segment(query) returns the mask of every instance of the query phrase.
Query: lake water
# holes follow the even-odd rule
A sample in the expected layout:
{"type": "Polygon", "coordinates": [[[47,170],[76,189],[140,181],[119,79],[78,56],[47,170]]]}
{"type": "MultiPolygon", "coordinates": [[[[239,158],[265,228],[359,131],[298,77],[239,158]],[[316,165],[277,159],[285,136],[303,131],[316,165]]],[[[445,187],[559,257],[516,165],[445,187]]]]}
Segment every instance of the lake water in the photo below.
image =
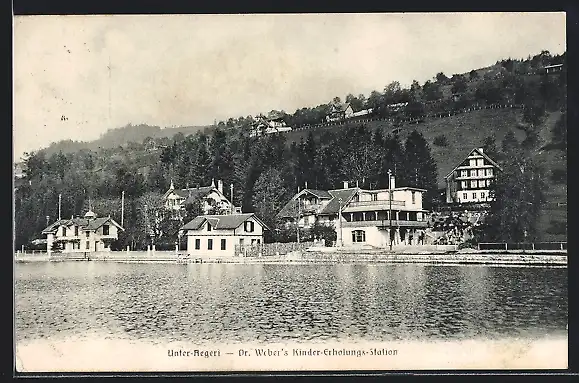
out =
{"type": "Polygon", "coordinates": [[[258,342],[269,343],[282,342],[351,340],[356,341],[425,341],[558,336],[567,337],[567,268],[463,266],[438,266],[403,264],[282,265],[218,264],[130,264],[95,262],[20,263],[15,265],[15,333],[17,342],[40,340],[65,340],[69,338],[98,337],[105,339],[148,340],[159,343],[186,340],[200,344],[207,343],[258,342]]]}

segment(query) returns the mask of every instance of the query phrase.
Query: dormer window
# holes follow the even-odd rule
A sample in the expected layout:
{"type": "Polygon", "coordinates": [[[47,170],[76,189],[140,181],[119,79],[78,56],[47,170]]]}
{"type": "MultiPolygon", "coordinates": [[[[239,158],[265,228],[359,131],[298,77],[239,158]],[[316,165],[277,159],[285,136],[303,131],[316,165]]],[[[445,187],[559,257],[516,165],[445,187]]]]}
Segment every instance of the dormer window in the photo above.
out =
{"type": "Polygon", "coordinates": [[[244,230],[247,232],[253,232],[254,230],[254,222],[252,221],[246,221],[244,224],[244,230]]]}

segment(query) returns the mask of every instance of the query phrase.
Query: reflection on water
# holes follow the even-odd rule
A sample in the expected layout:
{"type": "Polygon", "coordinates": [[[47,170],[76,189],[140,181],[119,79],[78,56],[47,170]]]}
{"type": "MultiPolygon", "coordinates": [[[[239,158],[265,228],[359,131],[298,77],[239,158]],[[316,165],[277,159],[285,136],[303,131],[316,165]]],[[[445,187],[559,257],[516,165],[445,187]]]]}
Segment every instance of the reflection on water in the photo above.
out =
{"type": "Polygon", "coordinates": [[[85,262],[55,263],[17,264],[15,272],[16,338],[22,340],[45,338],[58,339],[96,334],[105,338],[146,339],[161,342],[185,340],[195,342],[250,342],[317,341],[343,339],[372,341],[430,339],[500,338],[507,336],[537,336],[565,334],[567,321],[567,268],[529,268],[473,266],[375,265],[326,265],[140,264],[85,262]]]}

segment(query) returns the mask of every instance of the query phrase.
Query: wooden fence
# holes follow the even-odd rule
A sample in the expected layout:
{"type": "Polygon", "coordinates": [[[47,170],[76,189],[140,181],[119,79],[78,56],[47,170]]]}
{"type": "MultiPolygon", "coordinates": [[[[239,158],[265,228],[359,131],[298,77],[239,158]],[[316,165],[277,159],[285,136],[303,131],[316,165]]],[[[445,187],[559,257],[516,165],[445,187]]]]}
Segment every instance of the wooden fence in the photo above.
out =
{"type": "Polygon", "coordinates": [[[537,242],[533,243],[478,243],[478,250],[567,250],[567,242],[537,242]]]}

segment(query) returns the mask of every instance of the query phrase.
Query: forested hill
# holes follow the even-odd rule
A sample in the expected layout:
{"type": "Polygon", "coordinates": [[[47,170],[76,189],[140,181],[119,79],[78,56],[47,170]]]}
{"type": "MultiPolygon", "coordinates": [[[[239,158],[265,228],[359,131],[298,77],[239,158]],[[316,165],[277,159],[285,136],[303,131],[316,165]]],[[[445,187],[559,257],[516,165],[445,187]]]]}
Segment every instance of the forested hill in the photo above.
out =
{"type": "Polygon", "coordinates": [[[113,148],[131,143],[141,143],[148,138],[158,139],[165,138],[171,138],[177,134],[189,135],[202,131],[211,131],[211,126],[192,126],[169,128],[162,128],[158,126],[152,126],[145,124],[134,125],[128,124],[127,126],[109,130],[100,136],[97,140],[89,141],[82,141],[64,140],[53,143],[46,148],[40,150],[47,155],[51,155],[59,152],[66,153],[73,153],[85,149],[96,151],[100,149],[108,149],[113,148]]]}
{"type": "MultiPolygon", "coordinates": [[[[508,169],[519,169],[508,161],[536,162],[543,174],[525,173],[532,180],[544,180],[548,184],[522,190],[547,190],[549,203],[566,203],[566,157],[567,140],[566,109],[566,72],[539,75],[524,68],[530,63],[536,69],[556,59],[544,52],[525,62],[504,61],[496,65],[506,68],[480,81],[457,76],[453,81],[440,73],[435,81],[400,90],[395,84],[369,98],[370,105],[376,103],[377,115],[368,121],[357,121],[331,127],[312,127],[283,134],[251,137],[246,119],[221,123],[212,128],[162,129],[158,127],[130,126],[109,132],[82,151],[33,152],[24,164],[26,174],[15,193],[16,243],[18,247],[39,237],[48,217],[51,222],[58,214],[58,195],[62,194],[62,215],[68,217],[85,213],[89,196],[99,215],[109,215],[119,219],[120,196],[124,192],[126,197],[125,224],[121,248],[129,242],[144,247],[147,242],[144,217],[155,217],[155,212],[144,213],[143,208],[154,206],[151,201],[166,191],[172,180],[177,188],[209,185],[213,179],[223,181],[225,190],[234,185],[233,202],[247,212],[255,211],[272,228],[276,228],[275,215],[299,187],[323,189],[340,188],[343,181],[359,182],[362,188],[384,188],[388,169],[395,171],[398,186],[412,186],[427,189],[425,209],[435,208],[441,201],[439,188],[444,185],[444,176],[474,147],[483,146],[485,151],[508,169]],[[392,113],[386,106],[405,97],[412,97],[406,110],[392,113]],[[445,99],[439,88],[450,85],[461,97],[445,99]],[[142,140],[123,145],[128,140],[142,140]]],[[[553,232],[565,235],[564,217],[557,218],[559,223],[552,223],[554,214],[546,212],[543,225],[553,232]]],[[[305,108],[296,112],[292,118],[312,118],[321,108],[305,108]]],[[[537,196],[529,196],[529,206],[539,206],[537,196]]],[[[491,238],[491,240],[523,240],[520,236],[509,238],[491,238]]],[[[469,78],[478,77],[470,72],[469,78]]]]}

